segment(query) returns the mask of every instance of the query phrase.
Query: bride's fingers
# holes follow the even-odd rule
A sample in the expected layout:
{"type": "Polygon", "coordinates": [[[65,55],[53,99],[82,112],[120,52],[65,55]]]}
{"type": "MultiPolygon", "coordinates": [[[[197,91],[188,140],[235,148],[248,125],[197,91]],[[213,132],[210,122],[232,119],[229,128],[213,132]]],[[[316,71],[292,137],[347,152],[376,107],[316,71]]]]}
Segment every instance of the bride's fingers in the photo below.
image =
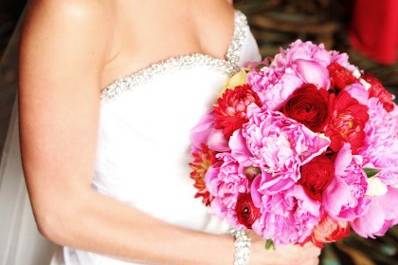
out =
{"type": "Polygon", "coordinates": [[[311,254],[313,254],[314,257],[318,257],[321,253],[321,249],[318,247],[315,246],[310,248],[311,254]]]}
{"type": "Polygon", "coordinates": [[[249,237],[250,237],[252,241],[264,241],[265,243],[265,240],[254,232],[255,231],[249,230],[247,232],[249,237]]]}
{"type": "Polygon", "coordinates": [[[307,243],[302,247],[307,250],[309,254],[315,257],[318,257],[321,253],[321,248],[318,247],[313,244],[314,243],[309,242],[307,243]]]}
{"type": "Polygon", "coordinates": [[[316,259],[312,259],[307,262],[304,264],[302,265],[319,265],[319,258],[314,258],[316,259]]]}

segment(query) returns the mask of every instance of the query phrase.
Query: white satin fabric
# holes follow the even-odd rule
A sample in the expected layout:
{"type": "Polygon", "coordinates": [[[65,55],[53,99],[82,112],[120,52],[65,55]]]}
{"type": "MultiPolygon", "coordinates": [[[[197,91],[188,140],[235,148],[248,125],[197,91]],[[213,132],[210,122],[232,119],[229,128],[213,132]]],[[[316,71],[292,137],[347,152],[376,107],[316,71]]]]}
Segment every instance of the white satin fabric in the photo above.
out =
{"type": "MultiPolygon", "coordinates": [[[[190,130],[209,109],[228,78],[227,68],[231,65],[229,60],[234,60],[239,66],[248,61],[259,61],[261,58],[257,44],[246,22],[246,17],[239,11],[235,11],[235,33],[226,60],[221,60],[201,54],[173,57],[115,81],[111,86],[111,91],[103,90],[101,106],[96,168],[92,183],[95,189],[167,222],[192,229],[214,233],[227,233],[228,225],[212,215],[199,199],[194,199],[195,189],[189,176],[190,170],[188,164],[190,160],[190,130]]],[[[123,262],[117,259],[65,247],[58,251],[51,265],[107,265],[140,264],[123,262]]]]}
{"type": "MultiPolygon", "coordinates": [[[[96,164],[92,182],[93,188],[100,192],[167,222],[195,230],[218,234],[227,233],[228,225],[212,215],[199,199],[194,199],[195,189],[189,176],[190,170],[188,163],[190,159],[190,131],[209,108],[233,71],[248,61],[259,61],[261,57],[257,44],[247,24],[246,17],[236,9],[234,37],[223,60],[199,53],[173,57],[160,61],[130,75],[121,77],[102,90],[96,164]]],[[[138,265],[142,263],[128,263],[112,257],[66,247],[58,247],[54,253],[50,265],[138,265]]],[[[11,170],[21,184],[21,176],[18,138],[16,134],[17,115],[13,116],[14,123],[10,125],[9,138],[15,137],[14,141],[8,140],[17,154],[6,157],[16,162],[6,164],[6,170],[11,170]]],[[[47,255],[43,254],[42,259],[25,258],[23,262],[17,262],[12,255],[22,255],[31,251],[28,246],[22,244],[17,251],[7,252],[3,259],[7,258],[13,262],[3,262],[2,265],[47,265],[44,261],[47,255]]],[[[47,243],[38,236],[30,211],[28,207],[27,229],[35,234],[35,241],[30,241],[31,245],[40,246],[34,251],[36,255],[50,250],[51,246],[39,247],[47,243]]],[[[24,187],[13,185],[19,193],[23,194],[22,202],[15,206],[6,203],[4,209],[10,208],[27,207],[26,192],[24,187]]],[[[12,213],[17,217],[25,217],[24,211],[19,210],[12,213]]],[[[14,236],[8,235],[11,241],[17,237],[14,232],[14,236]]],[[[16,248],[8,244],[3,249],[16,248]]],[[[12,226],[12,217],[7,225],[12,226]]]]}

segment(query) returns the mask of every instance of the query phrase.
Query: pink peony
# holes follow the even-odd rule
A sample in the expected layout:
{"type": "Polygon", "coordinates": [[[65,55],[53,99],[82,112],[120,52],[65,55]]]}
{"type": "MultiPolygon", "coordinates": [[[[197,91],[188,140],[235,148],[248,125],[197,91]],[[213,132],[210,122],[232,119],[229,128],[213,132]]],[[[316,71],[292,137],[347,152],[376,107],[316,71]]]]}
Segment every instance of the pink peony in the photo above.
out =
{"type": "Polygon", "coordinates": [[[370,98],[368,101],[369,115],[370,117],[364,129],[366,135],[364,147],[359,150],[359,154],[364,158],[364,163],[365,167],[376,168],[379,170],[378,176],[386,185],[398,185],[398,108],[395,107],[390,113],[384,108],[383,103],[376,98],[370,98]]]}
{"type": "Polygon", "coordinates": [[[383,236],[389,228],[398,223],[398,189],[394,188],[389,188],[387,193],[383,196],[371,197],[371,201],[369,207],[365,213],[365,214],[359,217],[352,222],[351,225],[355,232],[361,236],[366,238],[368,237],[373,238],[376,236],[383,236]]]}
{"type": "Polygon", "coordinates": [[[351,71],[355,71],[356,67],[349,64],[347,54],[325,49],[324,45],[322,44],[317,45],[309,41],[305,41],[297,40],[289,45],[289,48],[285,50],[282,49],[280,53],[275,56],[275,60],[278,65],[288,64],[293,61],[301,59],[306,60],[314,61],[318,62],[321,66],[326,67],[332,63],[336,62],[343,66],[351,71]]]}
{"type": "Polygon", "coordinates": [[[358,71],[357,68],[348,63],[348,56],[334,51],[328,51],[322,44],[316,45],[310,42],[304,42],[297,40],[286,49],[277,54],[269,66],[266,66],[257,71],[253,70],[248,75],[248,82],[252,87],[252,89],[258,93],[265,106],[272,110],[279,109],[284,102],[288,99],[291,94],[305,83],[309,83],[314,85],[319,89],[329,89],[330,83],[329,72],[327,66],[334,62],[338,63],[350,71],[358,71]]]}
{"type": "Polygon", "coordinates": [[[313,132],[303,125],[285,116],[279,112],[270,111],[264,108],[260,108],[253,104],[248,106],[248,115],[249,121],[245,124],[231,136],[229,143],[231,154],[239,163],[245,167],[259,167],[261,171],[261,183],[260,187],[261,191],[267,194],[275,194],[292,186],[300,179],[300,166],[304,165],[314,157],[324,152],[330,143],[329,139],[313,132]]]}
{"type": "Polygon", "coordinates": [[[245,193],[249,191],[249,181],[244,174],[243,171],[237,161],[228,153],[220,153],[215,156],[223,161],[221,163],[217,163],[208,169],[205,179],[206,186],[213,198],[211,206],[214,211],[214,213],[222,218],[226,218],[228,223],[237,228],[244,228],[244,225],[239,223],[236,211],[236,206],[238,199],[240,193],[245,193]]]}
{"type": "Polygon", "coordinates": [[[252,87],[253,90],[258,93],[263,104],[271,110],[275,110],[279,108],[288,98],[294,91],[303,85],[303,81],[298,77],[294,70],[290,67],[279,71],[269,66],[270,67],[265,67],[258,71],[253,71],[248,74],[248,82],[252,87]]]}
{"type": "Polygon", "coordinates": [[[323,201],[323,205],[325,209],[331,217],[337,220],[342,220],[351,221],[364,214],[369,204],[369,199],[365,196],[367,189],[367,177],[363,170],[363,164],[362,157],[358,155],[352,155],[352,154],[349,144],[344,144],[340,151],[338,153],[335,162],[335,177],[324,192],[323,201]]]}
{"type": "Polygon", "coordinates": [[[320,209],[320,203],[312,200],[308,197],[300,185],[294,185],[289,189],[278,193],[274,195],[268,195],[261,192],[260,183],[259,178],[256,178],[252,186],[252,195],[255,205],[260,208],[261,214],[259,218],[253,225],[253,230],[264,238],[273,240],[276,245],[302,243],[311,235],[315,226],[319,223],[321,218],[320,209]]]}

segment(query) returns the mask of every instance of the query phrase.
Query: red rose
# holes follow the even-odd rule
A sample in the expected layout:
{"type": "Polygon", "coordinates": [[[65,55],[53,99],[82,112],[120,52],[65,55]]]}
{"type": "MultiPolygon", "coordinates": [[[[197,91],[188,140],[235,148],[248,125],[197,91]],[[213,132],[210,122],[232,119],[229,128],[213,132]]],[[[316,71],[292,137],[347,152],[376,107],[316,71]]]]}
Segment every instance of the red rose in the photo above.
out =
{"type": "Polygon", "coordinates": [[[352,72],[348,70],[339,64],[335,62],[329,65],[328,68],[332,86],[339,89],[343,89],[347,86],[357,81],[357,77],[353,76],[352,72]]]}
{"type": "Polygon", "coordinates": [[[342,221],[336,221],[332,219],[328,216],[325,216],[319,224],[315,228],[311,237],[311,241],[318,247],[323,247],[323,243],[331,243],[342,239],[350,235],[350,228],[348,222],[342,221]]]}
{"type": "Polygon", "coordinates": [[[337,97],[333,94],[330,95],[329,103],[330,107],[329,113],[331,113],[328,125],[327,125],[325,133],[331,140],[330,148],[336,152],[343,146],[344,142],[349,143],[354,154],[356,153],[358,149],[362,146],[365,138],[364,127],[369,118],[367,106],[361,104],[346,91],[341,91],[337,97]]]}
{"type": "Polygon", "coordinates": [[[214,107],[215,123],[215,129],[222,129],[224,136],[228,139],[232,134],[235,130],[239,129],[242,125],[248,121],[246,114],[246,109],[249,104],[254,103],[261,107],[260,99],[257,94],[251,89],[249,85],[245,84],[245,85],[235,87],[234,89],[227,89],[222,96],[218,99],[217,103],[214,107]]]}
{"type": "Polygon", "coordinates": [[[369,97],[374,97],[378,98],[383,105],[384,109],[389,112],[393,110],[394,109],[394,105],[393,101],[394,97],[382,84],[377,78],[372,75],[368,74],[366,74],[362,76],[363,79],[368,82],[371,86],[369,90],[369,97]]]}
{"type": "Polygon", "coordinates": [[[316,85],[310,84],[305,84],[293,93],[281,110],[285,115],[303,124],[312,130],[316,132],[322,131],[324,127],[328,117],[328,94],[326,90],[322,89],[317,89],[316,85]]]}
{"type": "Polygon", "coordinates": [[[330,183],[334,176],[334,165],[332,160],[325,155],[320,156],[316,157],[308,163],[301,167],[301,177],[299,182],[303,187],[307,195],[312,199],[320,201],[322,197],[323,192],[330,183]]]}
{"type": "Polygon", "coordinates": [[[250,193],[240,193],[238,196],[236,207],[235,209],[236,211],[238,221],[249,229],[251,229],[252,225],[257,219],[258,218],[260,213],[259,209],[254,206],[250,193]]]}

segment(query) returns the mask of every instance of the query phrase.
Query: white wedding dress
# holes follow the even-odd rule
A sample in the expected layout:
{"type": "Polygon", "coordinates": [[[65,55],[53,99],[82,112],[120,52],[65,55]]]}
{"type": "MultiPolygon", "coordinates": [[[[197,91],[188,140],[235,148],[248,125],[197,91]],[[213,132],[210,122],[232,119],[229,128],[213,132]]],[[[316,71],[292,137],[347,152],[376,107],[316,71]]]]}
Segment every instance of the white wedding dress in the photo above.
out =
{"type": "MultiPolygon", "coordinates": [[[[229,77],[246,62],[261,60],[259,49],[247,23],[247,17],[240,11],[235,9],[234,34],[224,59],[217,58],[201,53],[196,53],[172,57],[155,63],[134,73],[119,78],[104,88],[101,93],[100,115],[95,173],[93,172],[92,187],[100,192],[167,222],[188,228],[218,234],[227,232],[228,225],[210,214],[210,210],[202,204],[201,200],[193,198],[196,191],[189,176],[190,170],[188,164],[190,160],[190,131],[196,124],[204,113],[208,110],[229,77]]],[[[128,263],[113,257],[66,247],[58,247],[51,260],[50,265],[124,265],[141,263],[128,263]]]]}

